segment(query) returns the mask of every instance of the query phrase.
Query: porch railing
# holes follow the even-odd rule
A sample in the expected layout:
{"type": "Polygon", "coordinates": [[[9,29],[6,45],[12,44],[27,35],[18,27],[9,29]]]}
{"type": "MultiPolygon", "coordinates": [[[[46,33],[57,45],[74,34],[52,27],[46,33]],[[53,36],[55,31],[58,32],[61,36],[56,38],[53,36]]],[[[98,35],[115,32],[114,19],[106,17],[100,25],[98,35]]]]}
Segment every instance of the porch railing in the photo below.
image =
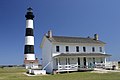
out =
{"type": "Polygon", "coordinates": [[[58,65],[58,70],[75,70],[73,71],[78,70],[78,65],[58,65]]]}
{"type": "Polygon", "coordinates": [[[91,70],[95,68],[104,68],[105,66],[105,64],[103,63],[96,63],[95,65],[91,65],[87,66],[75,64],[65,65],[58,65],[58,70],[61,71],[71,71],[84,70],[91,70]]]}
{"type": "Polygon", "coordinates": [[[105,63],[96,63],[95,66],[95,68],[105,68],[105,63]]]}
{"type": "Polygon", "coordinates": [[[87,70],[95,68],[94,66],[85,66],[74,64],[76,65],[58,65],[58,70],[61,71],[72,71],[83,70],[87,70]]]}

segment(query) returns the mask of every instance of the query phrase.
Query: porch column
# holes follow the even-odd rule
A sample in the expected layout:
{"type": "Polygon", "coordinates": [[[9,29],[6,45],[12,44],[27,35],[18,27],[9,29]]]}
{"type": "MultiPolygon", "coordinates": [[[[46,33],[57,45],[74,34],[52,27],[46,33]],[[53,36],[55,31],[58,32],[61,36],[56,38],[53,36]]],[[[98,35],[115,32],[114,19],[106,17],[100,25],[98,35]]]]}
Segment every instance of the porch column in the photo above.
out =
{"type": "Polygon", "coordinates": [[[87,57],[86,58],[86,66],[88,69],[88,61],[89,61],[87,57]]]}
{"type": "Polygon", "coordinates": [[[106,56],[104,59],[104,63],[106,64],[106,56]]]}
{"type": "Polygon", "coordinates": [[[70,65],[70,58],[68,56],[66,59],[66,65],[70,65]]]}

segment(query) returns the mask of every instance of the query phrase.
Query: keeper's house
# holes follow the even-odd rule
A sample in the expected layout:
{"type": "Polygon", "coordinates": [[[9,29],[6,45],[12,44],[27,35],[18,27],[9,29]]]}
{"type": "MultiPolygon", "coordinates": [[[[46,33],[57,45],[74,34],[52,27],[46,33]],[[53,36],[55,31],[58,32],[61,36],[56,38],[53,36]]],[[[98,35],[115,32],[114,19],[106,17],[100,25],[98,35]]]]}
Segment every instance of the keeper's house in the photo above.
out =
{"type": "Polygon", "coordinates": [[[52,31],[48,31],[48,34],[44,35],[41,45],[42,51],[42,65],[44,70],[45,68],[47,72],[52,73],[54,71],[60,72],[67,71],[75,71],[85,69],[93,69],[95,68],[97,64],[105,64],[106,62],[106,58],[110,56],[110,55],[105,53],[105,43],[99,40],[97,34],[94,35],[94,38],[86,37],[88,38],[79,37],[75,37],[59,36],[54,36],[52,35],[52,31]]]}

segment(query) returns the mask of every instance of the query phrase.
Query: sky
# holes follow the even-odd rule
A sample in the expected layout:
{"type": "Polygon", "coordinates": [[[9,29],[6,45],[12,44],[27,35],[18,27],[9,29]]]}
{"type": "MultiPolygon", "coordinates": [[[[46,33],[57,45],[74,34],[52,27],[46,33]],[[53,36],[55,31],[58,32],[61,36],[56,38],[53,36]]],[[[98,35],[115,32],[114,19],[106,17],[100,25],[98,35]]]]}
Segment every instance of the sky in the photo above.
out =
{"type": "Polygon", "coordinates": [[[25,34],[26,22],[25,15],[28,7],[32,7],[33,8],[33,12],[35,16],[34,21],[34,26],[35,46],[35,53],[40,60],[41,58],[41,53],[40,44],[44,35],[48,30],[52,30],[53,31],[53,35],[64,36],[71,36],[86,37],[88,36],[93,37],[93,35],[97,33],[99,36],[99,40],[103,41],[107,43],[105,47],[106,53],[110,54],[113,56],[109,59],[116,61],[120,60],[120,32],[120,0],[0,0],[0,65],[15,64],[23,64],[24,56],[24,52],[25,34]]]}

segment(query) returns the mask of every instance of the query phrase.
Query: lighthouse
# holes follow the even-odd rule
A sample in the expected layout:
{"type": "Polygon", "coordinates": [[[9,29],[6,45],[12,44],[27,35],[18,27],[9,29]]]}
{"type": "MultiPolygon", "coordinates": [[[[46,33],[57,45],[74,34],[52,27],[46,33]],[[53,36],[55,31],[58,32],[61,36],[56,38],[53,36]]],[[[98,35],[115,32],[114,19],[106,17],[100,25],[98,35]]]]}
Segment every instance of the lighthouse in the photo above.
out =
{"type": "Polygon", "coordinates": [[[38,60],[35,55],[34,50],[34,30],[33,19],[34,17],[33,10],[30,6],[27,10],[27,12],[25,16],[26,18],[26,26],[25,39],[24,53],[24,62],[26,69],[31,69],[38,68],[38,60]]]}

